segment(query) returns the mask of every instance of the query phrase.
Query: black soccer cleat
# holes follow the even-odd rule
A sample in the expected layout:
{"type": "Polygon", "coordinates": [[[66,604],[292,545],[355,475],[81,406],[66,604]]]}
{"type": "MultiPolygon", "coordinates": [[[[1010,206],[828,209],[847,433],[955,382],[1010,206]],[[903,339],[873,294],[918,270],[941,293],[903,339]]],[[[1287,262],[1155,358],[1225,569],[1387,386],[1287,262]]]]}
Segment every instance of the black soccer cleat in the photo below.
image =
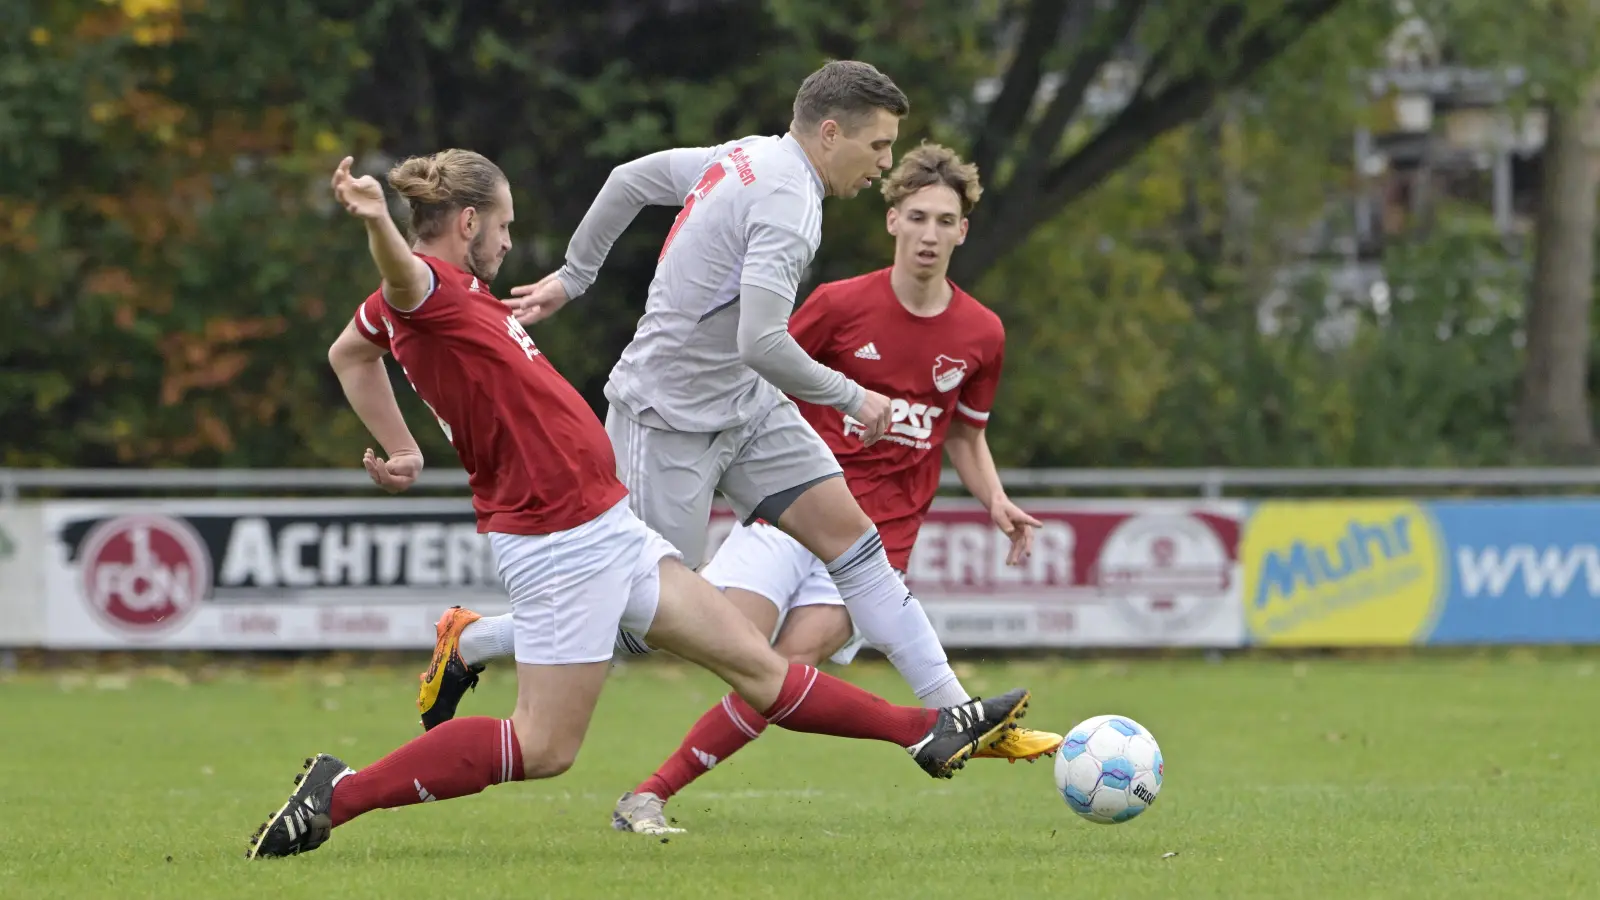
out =
{"type": "Polygon", "coordinates": [[[1025,715],[1030,696],[1029,691],[1020,688],[990,699],[976,698],[961,704],[940,709],[935,724],[923,739],[908,749],[919,766],[933,778],[951,778],[973,754],[993,746],[1025,715]]]}
{"type": "Polygon", "coordinates": [[[305,761],[305,771],[295,777],[296,788],[285,804],[251,836],[247,859],[285,857],[311,851],[322,845],[330,836],[332,828],[330,809],[334,783],[343,776],[354,772],[344,762],[328,754],[319,754],[305,761]]]}

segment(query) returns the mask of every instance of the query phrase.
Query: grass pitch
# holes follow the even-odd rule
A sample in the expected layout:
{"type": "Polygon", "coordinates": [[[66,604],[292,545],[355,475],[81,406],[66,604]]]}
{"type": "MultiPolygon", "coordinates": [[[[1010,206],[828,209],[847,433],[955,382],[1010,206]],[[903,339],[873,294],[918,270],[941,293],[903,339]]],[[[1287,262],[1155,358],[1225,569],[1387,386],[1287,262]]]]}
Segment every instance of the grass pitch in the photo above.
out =
{"type": "MultiPolygon", "coordinates": [[[[970,691],[989,692],[1023,683],[1035,691],[1028,724],[1059,730],[1104,711],[1131,715],[1154,731],[1167,761],[1165,788],[1151,811],[1124,826],[1100,827],[1075,818],[1053,790],[1050,765],[976,761],[950,782],[932,782],[897,748],[774,731],[682,794],[669,808],[689,833],[668,840],[610,832],[609,811],[618,794],[646,776],[720,691],[713,679],[677,664],[653,662],[616,669],[577,767],[557,781],[500,786],[475,797],[370,814],[341,829],[320,851],[295,859],[246,862],[246,837],[283,800],[304,755],[324,749],[359,767],[418,733],[413,702],[416,667],[340,670],[332,663],[99,674],[47,672],[0,675],[0,898],[495,897],[888,898],[1069,896],[1095,898],[1600,897],[1597,779],[1587,757],[1600,741],[1600,683],[1593,654],[1496,654],[1471,658],[1044,662],[960,666],[970,691]]],[[[498,667],[463,704],[463,713],[505,715],[514,691],[508,668],[498,667]]],[[[908,692],[881,661],[834,671],[901,702],[908,692]]]]}

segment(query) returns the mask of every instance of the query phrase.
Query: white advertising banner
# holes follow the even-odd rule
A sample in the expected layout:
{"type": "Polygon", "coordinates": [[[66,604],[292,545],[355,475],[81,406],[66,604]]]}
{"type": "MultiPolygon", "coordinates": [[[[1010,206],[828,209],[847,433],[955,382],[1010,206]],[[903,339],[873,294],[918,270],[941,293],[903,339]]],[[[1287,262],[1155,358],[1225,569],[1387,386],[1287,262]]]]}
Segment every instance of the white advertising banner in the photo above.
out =
{"type": "MultiPolygon", "coordinates": [[[[37,604],[38,634],[20,642],[63,648],[269,649],[426,648],[433,642],[433,624],[444,607],[458,603],[492,615],[509,609],[487,542],[478,532],[467,500],[377,499],[82,501],[43,502],[33,506],[32,590],[0,562],[0,601],[37,604]]],[[[1004,566],[1008,542],[971,501],[940,500],[922,531],[906,576],[948,647],[1239,646],[1244,638],[1238,547],[1243,503],[1199,501],[1029,501],[1022,505],[1044,522],[1031,559],[1022,568],[1004,566]]],[[[710,525],[713,551],[732,523],[723,509],[710,525]]]]}
{"type": "Polygon", "coordinates": [[[60,648],[150,647],[173,648],[424,648],[433,645],[433,626],[443,607],[459,603],[492,615],[509,609],[486,539],[476,531],[470,505],[464,500],[249,500],[92,501],[43,503],[43,525],[51,540],[47,571],[47,643],[60,648]]]}
{"type": "MultiPolygon", "coordinates": [[[[1150,647],[1163,646],[1238,647],[1245,638],[1238,546],[1247,505],[1229,501],[1182,501],[1018,500],[1018,504],[1041,521],[1030,560],[1017,568],[1004,564],[1011,545],[980,506],[971,500],[941,499],[935,504],[921,530],[906,572],[907,586],[917,595],[947,648],[1150,647]]],[[[711,546],[713,552],[733,523],[725,511],[714,519],[711,546]]]]}
{"type": "Polygon", "coordinates": [[[41,520],[41,508],[33,504],[0,502],[0,647],[37,646],[45,642],[45,586],[47,542],[41,520]]]}

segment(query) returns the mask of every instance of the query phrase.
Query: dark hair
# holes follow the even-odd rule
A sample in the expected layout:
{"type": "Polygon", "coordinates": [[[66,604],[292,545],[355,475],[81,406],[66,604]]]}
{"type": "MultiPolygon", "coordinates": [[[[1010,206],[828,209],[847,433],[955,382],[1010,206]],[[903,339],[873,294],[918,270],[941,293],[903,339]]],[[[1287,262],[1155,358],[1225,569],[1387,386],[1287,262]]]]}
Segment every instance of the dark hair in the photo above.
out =
{"type": "Polygon", "coordinates": [[[976,164],[963,161],[955,151],[938,144],[924,143],[905,154],[900,162],[881,183],[882,196],[891,207],[897,206],[911,195],[929,186],[942,184],[955,192],[960,201],[963,216],[968,215],[983,193],[976,164]]]}
{"type": "Polygon", "coordinates": [[[476,152],[458,149],[448,149],[431,155],[408,158],[391,169],[387,176],[388,183],[409,202],[410,214],[408,226],[413,240],[432,240],[442,233],[450,217],[460,210],[469,207],[485,210],[496,206],[495,192],[500,184],[506,182],[504,174],[494,163],[476,152]]]}
{"type": "Polygon", "coordinates": [[[793,107],[793,121],[802,129],[811,128],[830,118],[838,121],[849,131],[866,123],[875,110],[883,109],[898,117],[903,117],[910,111],[909,100],[890,78],[868,63],[848,60],[830,62],[807,77],[798,90],[793,107]]]}

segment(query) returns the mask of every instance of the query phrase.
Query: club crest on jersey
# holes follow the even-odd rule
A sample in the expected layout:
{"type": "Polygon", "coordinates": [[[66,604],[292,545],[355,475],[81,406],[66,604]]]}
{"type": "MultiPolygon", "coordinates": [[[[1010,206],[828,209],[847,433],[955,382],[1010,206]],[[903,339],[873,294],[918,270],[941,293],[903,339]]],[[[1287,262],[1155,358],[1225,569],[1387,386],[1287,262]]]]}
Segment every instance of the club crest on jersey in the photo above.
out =
{"type": "Polygon", "coordinates": [[[961,384],[967,372],[967,365],[965,361],[941,354],[936,358],[933,368],[933,380],[936,388],[941,392],[949,392],[961,384]]]}

